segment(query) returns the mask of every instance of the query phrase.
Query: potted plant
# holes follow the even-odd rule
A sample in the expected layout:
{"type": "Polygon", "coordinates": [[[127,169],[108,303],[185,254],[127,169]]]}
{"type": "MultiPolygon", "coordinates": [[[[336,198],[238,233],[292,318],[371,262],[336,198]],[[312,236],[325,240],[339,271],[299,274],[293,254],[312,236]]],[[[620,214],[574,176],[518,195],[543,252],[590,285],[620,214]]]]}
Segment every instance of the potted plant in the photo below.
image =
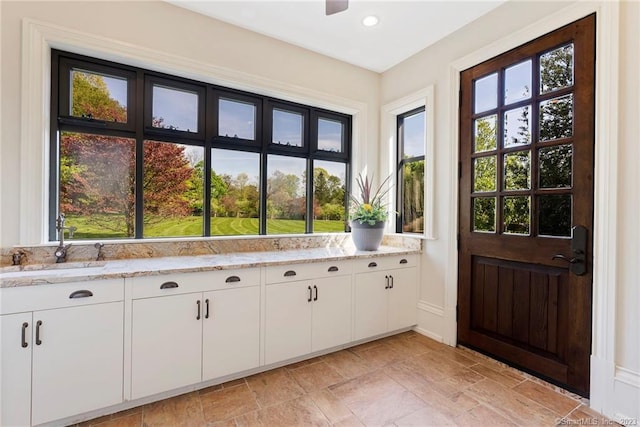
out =
{"type": "Polygon", "coordinates": [[[377,250],[382,240],[385,224],[388,217],[388,211],[384,199],[389,190],[388,183],[391,176],[389,176],[373,191],[371,183],[373,179],[359,174],[356,179],[356,183],[360,194],[359,198],[351,194],[350,224],[352,233],[352,239],[357,250],[372,251],[377,250]]]}

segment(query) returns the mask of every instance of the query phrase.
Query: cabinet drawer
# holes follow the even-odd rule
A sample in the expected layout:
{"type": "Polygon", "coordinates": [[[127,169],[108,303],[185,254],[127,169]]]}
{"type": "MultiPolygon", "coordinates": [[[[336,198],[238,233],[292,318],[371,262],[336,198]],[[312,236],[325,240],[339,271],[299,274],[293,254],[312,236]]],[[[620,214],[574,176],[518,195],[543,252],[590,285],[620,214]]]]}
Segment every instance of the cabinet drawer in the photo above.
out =
{"type": "Polygon", "coordinates": [[[176,294],[207,291],[252,286],[256,286],[260,284],[260,270],[257,268],[250,268],[246,269],[241,269],[219,270],[203,272],[181,273],[176,273],[153,276],[136,277],[128,279],[128,283],[132,283],[132,298],[144,298],[176,294]]]}
{"type": "Polygon", "coordinates": [[[351,274],[352,270],[352,266],[351,262],[343,260],[337,260],[335,261],[325,261],[314,263],[307,263],[271,266],[266,267],[266,283],[279,283],[334,276],[339,276],[351,274]]]}
{"type": "Polygon", "coordinates": [[[404,255],[384,256],[354,260],[354,272],[358,273],[382,270],[401,268],[412,267],[417,265],[418,256],[411,254],[413,255],[404,255]]]}
{"type": "Polygon", "coordinates": [[[20,312],[51,309],[119,301],[124,301],[124,279],[110,279],[104,280],[84,281],[60,284],[36,285],[24,287],[6,288],[0,289],[0,314],[4,314],[20,312]]]}

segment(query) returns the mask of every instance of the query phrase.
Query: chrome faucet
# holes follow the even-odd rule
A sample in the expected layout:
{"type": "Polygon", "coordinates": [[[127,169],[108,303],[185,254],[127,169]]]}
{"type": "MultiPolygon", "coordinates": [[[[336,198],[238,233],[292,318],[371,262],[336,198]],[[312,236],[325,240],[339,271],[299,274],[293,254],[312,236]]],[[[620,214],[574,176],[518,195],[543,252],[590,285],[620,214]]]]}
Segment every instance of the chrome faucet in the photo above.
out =
{"type": "Polygon", "coordinates": [[[59,245],[56,250],[54,254],[56,257],[56,263],[61,263],[66,261],[67,251],[71,244],[64,246],[64,231],[69,229],[69,238],[73,238],[73,233],[78,229],[75,227],[65,227],[65,216],[62,212],[56,220],[56,230],[58,231],[59,239],[59,245]]]}

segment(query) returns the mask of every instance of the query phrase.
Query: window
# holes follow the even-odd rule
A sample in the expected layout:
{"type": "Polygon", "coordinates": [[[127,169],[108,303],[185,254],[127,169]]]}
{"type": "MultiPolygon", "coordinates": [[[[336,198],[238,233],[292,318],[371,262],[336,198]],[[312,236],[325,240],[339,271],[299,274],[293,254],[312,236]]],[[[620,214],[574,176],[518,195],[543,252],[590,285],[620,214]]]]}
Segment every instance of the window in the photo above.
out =
{"type": "Polygon", "coordinates": [[[337,232],[345,232],[350,154],[351,117],[340,113],[217,86],[129,66],[57,51],[52,52],[52,98],[51,166],[49,219],[51,240],[56,240],[55,219],[59,213],[65,213],[68,226],[76,227],[74,239],[145,238],[337,232]]]}
{"type": "Polygon", "coordinates": [[[425,189],[425,144],[426,116],[424,107],[420,107],[397,116],[397,157],[398,161],[397,170],[397,204],[398,220],[396,224],[396,232],[401,233],[424,233],[425,189]]]}

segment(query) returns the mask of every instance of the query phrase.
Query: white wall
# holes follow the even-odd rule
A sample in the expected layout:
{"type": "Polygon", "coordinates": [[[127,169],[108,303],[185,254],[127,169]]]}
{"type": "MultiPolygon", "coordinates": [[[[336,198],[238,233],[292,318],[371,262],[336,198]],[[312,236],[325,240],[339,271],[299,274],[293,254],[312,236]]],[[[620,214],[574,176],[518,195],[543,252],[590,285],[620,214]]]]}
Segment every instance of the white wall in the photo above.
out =
{"type": "Polygon", "coordinates": [[[623,2],[619,5],[607,2],[524,2],[507,3],[436,44],[417,54],[383,74],[380,99],[383,105],[431,85],[435,86],[435,144],[436,240],[427,241],[423,261],[423,274],[421,286],[420,328],[432,336],[442,336],[444,342],[455,343],[456,264],[455,235],[457,227],[457,75],[460,71],[594,11],[599,11],[598,62],[596,168],[596,249],[594,291],[594,324],[591,403],[593,408],[613,418],[631,417],[640,420],[640,294],[638,290],[637,267],[640,261],[638,247],[640,228],[637,211],[640,204],[638,193],[640,151],[638,142],[640,115],[638,78],[640,58],[640,2],[623,2]],[[530,38],[518,40],[528,33],[530,38]]]}
{"type": "Polygon", "coordinates": [[[174,6],[163,2],[57,2],[53,1],[39,2],[1,1],[1,102],[0,159],[2,204],[0,208],[0,247],[6,248],[14,245],[40,243],[46,232],[46,221],[42,221],[46,205],[42,188],[48,177],[42,172],[46,162],[46,133],[47,111],[40,106],[48,101],[48,79],[37,74],[48,73],[46,61],[39,57],[37,50],[38,40],[27,40],[35,33],[27,28],[37,28],[35,39],[41,37],[46,49],[52,46],[169,72],[201,80],[356,114],[357,150],[356,169],[375,163],[377,158],[376,149],[368,149],[370,141],[378,141],[378,99],[380,75],[174,6]],[[24,98],[30,99],[33,104],[22,110],[24,98]]]}

